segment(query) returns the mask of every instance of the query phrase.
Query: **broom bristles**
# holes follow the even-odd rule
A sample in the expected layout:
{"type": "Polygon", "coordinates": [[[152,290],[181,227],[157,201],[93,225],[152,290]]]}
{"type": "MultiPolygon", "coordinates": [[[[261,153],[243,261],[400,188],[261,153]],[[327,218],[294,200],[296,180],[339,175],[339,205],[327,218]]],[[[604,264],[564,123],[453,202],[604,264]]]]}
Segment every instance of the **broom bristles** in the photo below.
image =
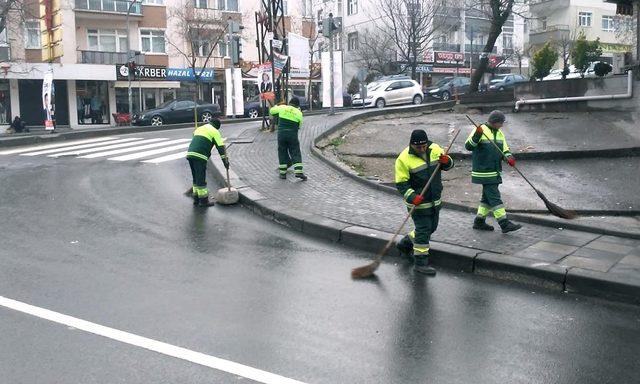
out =
{"type": "Polygon", "coordinates": [[[574,219],[577,215],[575,211],[568,210],[564,209],[557,205],[551,202],[540,192],[536,190],[537,194],[543,201],[549,212],[558,217],[565,219],[574,219]]]}
{"type": "Polygon", "coordinates": [[[375,261],[367,265],[353,269],[351,273],[351,277],[354,279],[360,279],[364,278],[371,277],[380,264],[380,260],[375,260],[375,261]]]}

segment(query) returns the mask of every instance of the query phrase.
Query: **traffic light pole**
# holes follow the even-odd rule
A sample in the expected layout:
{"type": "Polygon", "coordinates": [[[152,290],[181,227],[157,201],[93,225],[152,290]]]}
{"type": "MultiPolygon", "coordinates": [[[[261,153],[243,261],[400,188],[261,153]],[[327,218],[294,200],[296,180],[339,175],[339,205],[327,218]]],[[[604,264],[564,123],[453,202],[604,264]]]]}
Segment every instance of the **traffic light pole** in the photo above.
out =
{"type": "Polygon", "coordinates": [[[131,9],[138,0],[131,0],[128,7],[126,16],[127,40],[127,47],[128,51],[127,55],[128,81],[128,104],[129,120],[131,125],[133,119],[132,100],[132,90],[131,86],[132,76],[129,63],[133,62],[133,50],[131,49],[130,38],[130,28],[129,17],[131,9]]]}
{"type": "MultiPolygon", "coordinates": [[[[230,76],[231,74],[231,90],[232,94],[231,97],[232,109],[231,107],[232,113],[232,118],[235,118],[236,114],[235,92],[234,69],[235,65],[233,61],[233,57],[231,57],[230,76]]],[[[231,53],[233,44],[235,44],[233,38],[232,25],[233,21],[229,17],[228,24],[228,36],[230,56],[234,56],[231,53]]]]}

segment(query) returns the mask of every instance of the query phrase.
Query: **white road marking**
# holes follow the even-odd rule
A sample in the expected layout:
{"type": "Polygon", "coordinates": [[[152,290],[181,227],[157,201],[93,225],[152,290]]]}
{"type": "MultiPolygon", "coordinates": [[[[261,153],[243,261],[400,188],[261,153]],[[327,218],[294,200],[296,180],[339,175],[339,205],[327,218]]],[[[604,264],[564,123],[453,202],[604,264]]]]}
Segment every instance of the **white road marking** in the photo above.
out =
{"type": "Polygon", "coordinates": [[[116,139],[118,137],[103,137],[101,138],[82,140],[71,141],[62,143],[32,146],[15,148],[15,149],[0,151],[0,155],[9,155],[14,154],[34,151],[48,149],[53,148],[57,148],[81,144],[93,142],[98,142],[116,139]]]}
{"type": "Polygon", "coordinates": [[[139,145],[142,143],[149,143],[169,140],[167,138],[163,138],[143,139],[141,138],[134,142],[129,142],[118,144],[103,146],[75,151],[57,153],[47,156],[50,157],[56,157],[74,155],[78,156],[83,154],[96,152],[101,151],[134,146],[139,145]]]}
{"type": "Polygon", "coordinates": [[[93,148],[108,145],[129,142],[138,140],[142,140],[142,138],[129,138],[125,139],[112,140],[103,142],[96,143],[92,143],[67,147],[43,150],[34,152],[29,152],[20,154],[20,156],[33,156],[50,154],[54,153],[81,149],[86,148],[93,148]]]}
{"type": "Polygon", "coordinates": [[[190,139],[179,139],[175,140],[172,140],[140,146],[135,148],[129,148],[113,150],[104,152],[100,152],[82,156],[79,156],[79,158],[93,158],[110,156],[119,154],[124,153],[133,152],[137,150],[141,150],[161,147],[162,146],[166,146],[172,144],[183,143],[186,141],[190,141],[190,139]]]}
{"type": "Polygon", "coordinates": [[[168,147],[137,153],[111,158],[107,160],[116,161],[125,161],[138,159],[158,154],[176,150],[180,150],[184,149],[188,147],[190,143],[184,143],[168,147]]]}
{"type": "Polygon", "coordinates": [[[137,335],[87,321],[35,306],[0,296],[0,305],[7,308],[80,330],[121,342],[194,363],[253,380],[260,383],[271,384],[305,384],[302,382],[231,361],[219,358],[137,335]]]}
{"type": "Polygon", "coordinates": [[[157,164],[178,159],[185,158],[186,158],[187,151],[183,151],[181,152],[164,156],[148,160],[141,161],[144,163],[150,163],[157,164]]]}

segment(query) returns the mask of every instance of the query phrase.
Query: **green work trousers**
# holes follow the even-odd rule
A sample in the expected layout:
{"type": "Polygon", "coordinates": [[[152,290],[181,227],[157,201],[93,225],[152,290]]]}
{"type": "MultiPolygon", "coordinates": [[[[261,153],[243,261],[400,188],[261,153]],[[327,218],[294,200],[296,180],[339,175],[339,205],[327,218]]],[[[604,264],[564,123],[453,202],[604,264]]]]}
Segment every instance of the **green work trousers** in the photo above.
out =
{"type": "Polygon", "coordinates": [[[280,174],[286,174],[287,168],[293,164],[295,174],[303,174],[303,167],[300,148],[297,131],[289,130],[284,130],[282,131],[278,131],[278,147],[279,169],[280,174]]]}
{"type": "Polygon", "coordinates": [[[197,158],[187,158],[189,163],[192,175],[193,183],[192,185],[194,197],[195,196],[199,198],[208,197],[208,191],[206,181],[206,173],[207,161],[197,158]]]}
{"type": "Polygon", "coordinates": [[[502,201],[499,189],[499,184],[483,184],[482,196],[480,202],[477,213],[478,217],[484,218],[492,212],[496,220],[500,221],[506,219],[506,210],[502,201]]]}

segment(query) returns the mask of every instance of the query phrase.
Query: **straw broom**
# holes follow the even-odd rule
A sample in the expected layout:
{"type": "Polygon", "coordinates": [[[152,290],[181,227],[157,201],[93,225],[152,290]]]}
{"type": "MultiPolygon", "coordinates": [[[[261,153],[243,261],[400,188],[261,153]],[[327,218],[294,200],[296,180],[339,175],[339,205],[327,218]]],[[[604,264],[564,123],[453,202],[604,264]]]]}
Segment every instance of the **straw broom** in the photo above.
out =
{"type": "MultiPolygon", "coordinates": [[[[388,251],[393,243],[395,239],[404,227],[414,211],[416,207],[415,204],[409,211],[404,220],[400,226],[384,247],[378,254],[372,263],[359,267],[353,269],[350,276],[354,279],[366,278],[372,276],[381,263],[381,260],[388,251]]],[[[441,165],[439,162],[419,195],[423,197],[425,193],[430,185],[436,174],[440,171],[441,165]]],[[[455,133],[444,154],[447,155],[460,132],[459,128],[455,133]]]]}
{"type": "MultiPolygon", "coordinates": [[[[544,194],[541,193],[525,176],[515,165],[513,167],[520,175],[533,189],[539,197],[544,203],[549,212],[554,215],[561,218],[566,219],[574,219],[577,215],[575,211],[568,210],[561,207],[549,201],[544,194]]],[[[497,145],[494,141],[490,140],[483,131],[483,136],[499,151],[503,159],[507,160],[502,151],[497,145]]],[[[475,127],[479,127],[467,114],[466,116],[475,127]]]]}

